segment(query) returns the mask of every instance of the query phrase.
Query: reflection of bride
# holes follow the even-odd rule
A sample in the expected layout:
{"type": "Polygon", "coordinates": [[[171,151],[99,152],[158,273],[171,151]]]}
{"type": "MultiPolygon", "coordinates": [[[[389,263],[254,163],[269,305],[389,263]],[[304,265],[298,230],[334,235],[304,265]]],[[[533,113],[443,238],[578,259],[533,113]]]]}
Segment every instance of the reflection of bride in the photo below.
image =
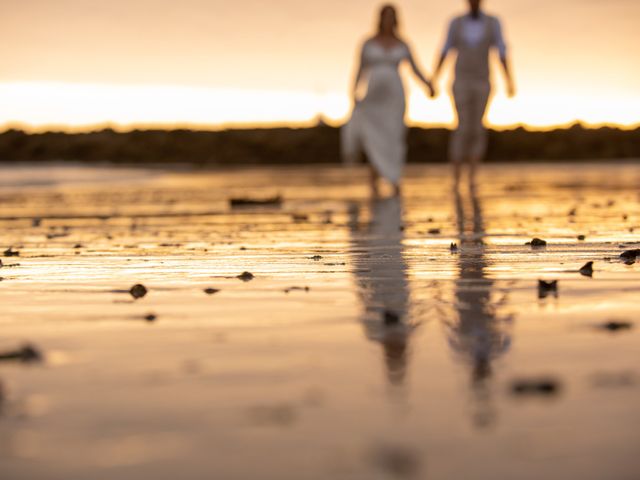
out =
{"type": "Polygon", "coordinates": [[[489,403],[488,381],[492,375],[492,362],[506,352],[511,345],[510,327],[511,317],[499,317],[498,311],[502,301],[492,298],[494,286],[492,281],[486,277],[485,271],[487,266],[483,243],[484,229],[481,207],[474,189],[471,189],[472,224],[469,229],[466,221],[463,200],[456,190],[456,209],[461,246],[459,253],[459,277],[455,284],[455,307],[457,311],[457,319],[448,324],[449,342],[452,349],[463,361],[471,367],[473,385],[479,410],[476,420],[480,426],[491,422],[492,414],[489,403]]]}
{"type": "Polygon", "coordinates": [[[402,384],[406,375],[409,338],[416,326],[407,320],[408,313],[409,293],[407,275],[407,268],[403,255],[402,211],[400,197],[375,200],[371,205],[371,221],[365,230],[361,231],[357,229],[360,211],[357,207],[352,210],[353,245],[355,253],[353,263],[359,293],[364,309],[362,320],[367,338],[372,341],[380,343],[384,351],[388,380],[393,385],[402,384]]]}

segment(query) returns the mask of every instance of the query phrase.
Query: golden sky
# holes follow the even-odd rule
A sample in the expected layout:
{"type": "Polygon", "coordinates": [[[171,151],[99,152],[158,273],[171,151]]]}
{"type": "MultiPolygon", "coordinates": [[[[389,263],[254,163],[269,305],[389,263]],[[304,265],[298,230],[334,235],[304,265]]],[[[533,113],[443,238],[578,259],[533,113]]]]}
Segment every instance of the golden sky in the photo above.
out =
{"type": "MultiPolygon", "coordinates": [[[[348,112],[347,96],[357,47],[371,31],[380,1],[360,0],[324,0],[317,3],[301,0],[0,0],[0,125],[19,124],[34,127],[55,126],[80,127],[108,123],[124,126],[139,124],[222,126],[232,124],[281,123],[310,123],[321,113],[331,122],[343,121],[348,112]]],[[[640,0],[486,0],[485,11],[500,16],[513,60],[519,96],[509,101],[499,88],[488,119],[497,127],[523,123],[535,127],[546,127],[580,120],[590,124],[612,123],[630,126],[640,123],[640,0]]],[[[465,10],[465,0],[398,0],[403,32],[421,63],[430,71],[444,39],[449,18],[465,10]]],[[[451,124],[453,115],[447,92],[448,77],[443,79],[440,98],[428,101],[412,80],[408,81],[410,99],[408,116],[411,123],[451,124]]]]}

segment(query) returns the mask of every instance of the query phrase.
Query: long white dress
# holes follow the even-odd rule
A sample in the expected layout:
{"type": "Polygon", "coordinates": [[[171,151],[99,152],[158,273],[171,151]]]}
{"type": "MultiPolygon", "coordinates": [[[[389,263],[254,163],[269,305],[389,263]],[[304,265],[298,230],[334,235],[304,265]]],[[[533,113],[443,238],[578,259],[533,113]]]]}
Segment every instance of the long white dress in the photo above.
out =
{"type": "Polygon", "coordinates": [[[346,163],[354,163],[363,151],[368,160],[384,178],[394,184],[398,184],[401,178],[406,158],[406,127],[404,121],[406,104],[404,87],[398,69],[402,60],[410,60],[411,56],[409,49],[404,43],[388,49],[371,39],[364,44],[361,57],[363,73],[368,76],[368,86],[365,98],[356,104],[350,120],[343,127],[341,133],[342,154],[346,163]]]}

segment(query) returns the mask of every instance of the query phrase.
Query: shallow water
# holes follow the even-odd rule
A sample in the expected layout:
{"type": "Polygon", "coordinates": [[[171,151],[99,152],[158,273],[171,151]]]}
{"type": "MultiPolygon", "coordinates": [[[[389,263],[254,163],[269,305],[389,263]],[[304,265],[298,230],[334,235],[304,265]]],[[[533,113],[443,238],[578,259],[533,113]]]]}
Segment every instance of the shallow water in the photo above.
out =
{"type": "Polygon", "coordinates": [[[44,363],[0,362],[0,478],[5,479],[376,479],[380,478],[473,479],[636,479],[640,468],[639,264],[626,265],[617,258],[624,249],[640,248],[640,170],[636,163],[486,166],[477,191],[453,195],[443,166],[410,167],[403,199],[368,200],[364,171],[325,167],[194,171],[91,168],[80,166],[0,167],[0,251],[12,246],[21,256],[6,258],[0,272],[0,354],[30,342],[44,353],[44,363]],[[264,198],[282,195],[281,206],[230,209],[228,199],[237,196],[264,198]],[[559,281],[558,294],[539,298],[538,279],[559,281]],[[515,393],[515,382],[541,380],[552,386],[515,393]],[[632,329],[610,332],[598,327],[612,320],[632,323],[632,329]],[[126,291],[139,282],[149,289],[148,295],[136,301],[126,291]],[[543,250],[524,245],[535,236],[550,242],[543,250]],[[595,262],[591,279],[577,272],[588,261],[595,262]],[[256,276],[249,283],[234,278],[246,270],[256,276]],[[206,287],[221,290],[208,296],[206,287]]]}

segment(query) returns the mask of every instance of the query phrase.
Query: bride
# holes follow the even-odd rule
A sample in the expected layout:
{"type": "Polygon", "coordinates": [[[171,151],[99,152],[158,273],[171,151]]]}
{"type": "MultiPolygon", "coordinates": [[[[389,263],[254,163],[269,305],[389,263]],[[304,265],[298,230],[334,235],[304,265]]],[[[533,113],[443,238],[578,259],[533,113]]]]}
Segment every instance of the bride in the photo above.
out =
{"type": "Polygon", "coordinates": [[[346,161],[355,162],[360,154],[364,153],[370,165],[372,194],[378,196],[378,181],[381,176],[392,184],[396,195],[400,194],[400,183],[406,155],[405,99],[404,87],[398,70],[401,62],[408,61],[418,79],[425,84],[431,97],[435,95],[433,87],[419,69],[408,46],[398,35],[398,20],[396,8],[391,5],[386,5],[381,8],[378,33],[363,44],[353,90],[353,98],[354,108],[351,119],[342,129],[342,154],[346,161]],[[357,94],[358,89],[365,76],[368,80],[366,97],[358,101],[357,94]]]}

